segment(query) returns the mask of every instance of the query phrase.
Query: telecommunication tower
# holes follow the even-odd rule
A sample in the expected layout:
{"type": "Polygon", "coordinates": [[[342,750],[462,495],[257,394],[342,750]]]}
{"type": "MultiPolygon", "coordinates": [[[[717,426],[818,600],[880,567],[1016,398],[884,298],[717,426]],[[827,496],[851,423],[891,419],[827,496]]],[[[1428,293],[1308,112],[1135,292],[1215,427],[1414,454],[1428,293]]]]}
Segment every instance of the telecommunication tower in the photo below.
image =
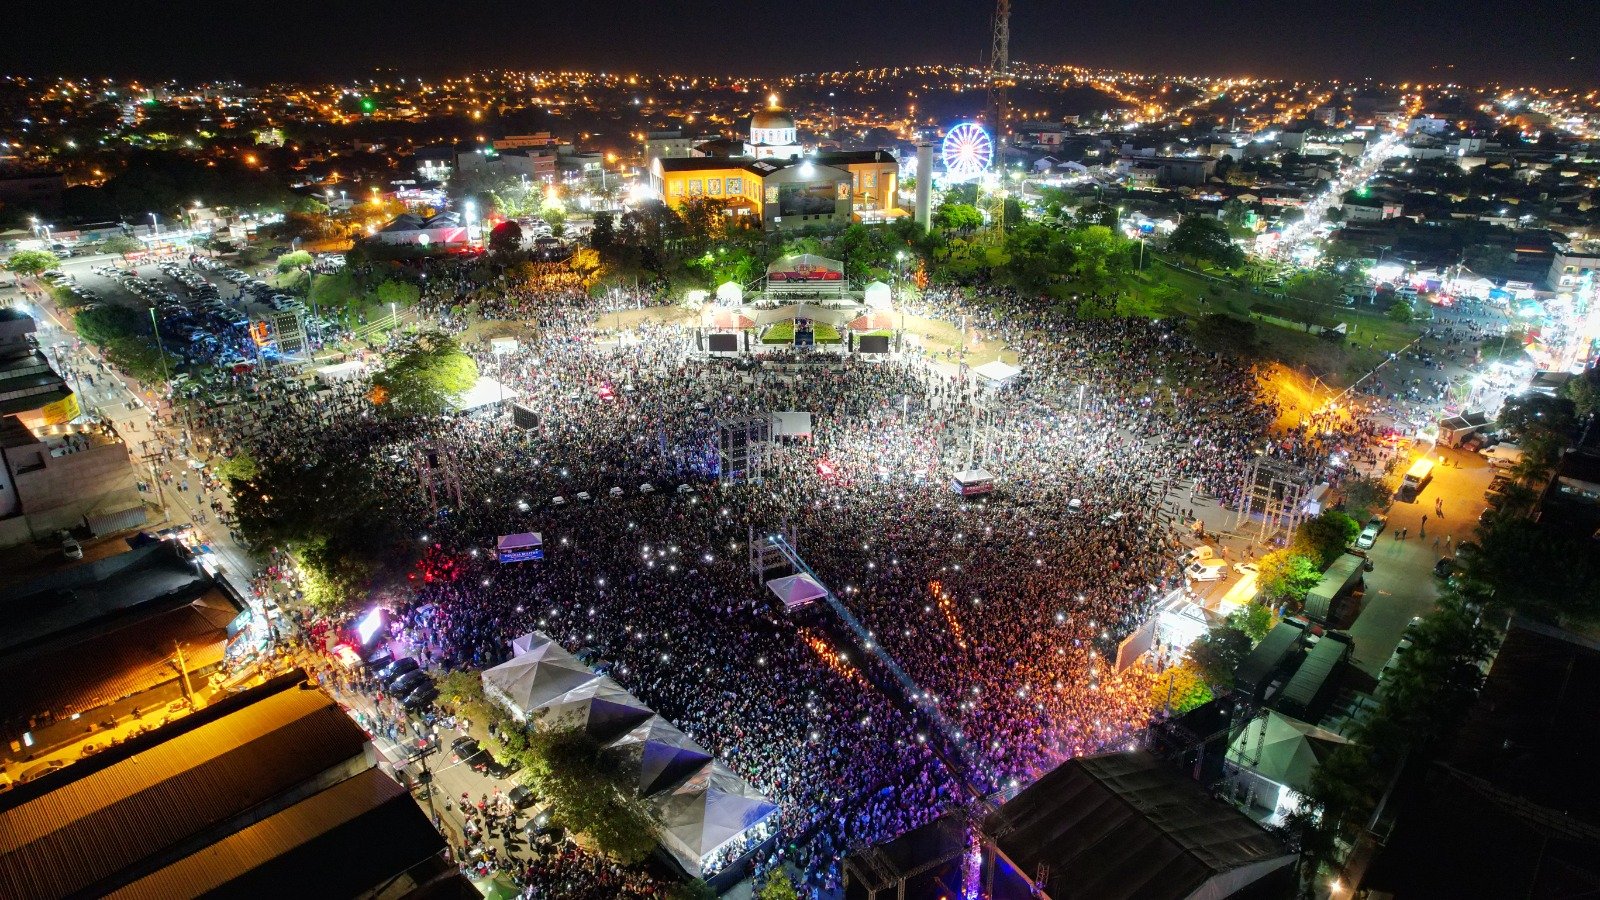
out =
{"type": "Polygon", "coordinates": [[[988,86],[989,119],[997,149],[1006,142],[1009,114],[1007,92],[1007,84],[1009,77],[1009,19],[1011,7],[1010,0],[997,0],[996,10],[993,23],[993,38],[989,61],[988,86]]]}

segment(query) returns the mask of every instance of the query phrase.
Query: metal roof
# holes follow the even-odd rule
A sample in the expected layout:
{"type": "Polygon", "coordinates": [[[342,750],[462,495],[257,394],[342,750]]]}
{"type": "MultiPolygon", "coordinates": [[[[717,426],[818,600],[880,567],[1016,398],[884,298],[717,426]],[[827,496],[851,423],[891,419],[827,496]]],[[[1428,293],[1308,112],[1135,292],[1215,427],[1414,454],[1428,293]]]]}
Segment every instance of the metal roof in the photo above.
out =
{"type": "Polygon", "coordinates": [[[1350,646],[1344,642],[1324,636],[1311,650],[1284,688],[1279,698],[1280,702],[1296,704],[1302,710],[1311,705],[1337,666],[1350,653],[1350,646]]]}
{"type": "Polygon", "coordinates": [[[1283,662],[1304,634],[1303,629],[1287,621],[1280,621],[1273,628],[1241,663],[1235,673],[1235,683],[1251,691],[1259,690],[1261,686],[1283,662]]]}
{"type": "Polygon", "coordinates": [[[136,900],[165,900],[218,893],[242,898],[284,895],[286,885],[299,884],[328,897],[358,896],[441,852],[445,843],[404,788],[376,768],[357,775],[116,890],[106,896],[136,900]]]}
{"type": "Polygon", "coordinates": [[[1044,864],[1049,872],[1042,886],[1050,896],[1097,900],[1160,900],[1195,897],[1214,879],[1245,867],[1259,867],[1258,878],[1294,859],[1273,836],[1236,809],[1207,795],[1199,785],[1180,776],[1148,752],[1139,751],[1071,759],[1010,800],[986,820],[986,831],[998,835],[997,845],[1018,871],[1032,877],[1044,864]]]}
{"type": "Polygon", "coordinates": [[[0,800],[0,896],[12,898],[55,897],[82,892],[100,893],[120,873],[185,848],[202,845],[236,829],[229,823],[333,768],[363,755],[367,738],[327,695],[313,688],[297,687],[271,693],[193,728],[167,727],[138,743],[74,765],[0,800]]]}

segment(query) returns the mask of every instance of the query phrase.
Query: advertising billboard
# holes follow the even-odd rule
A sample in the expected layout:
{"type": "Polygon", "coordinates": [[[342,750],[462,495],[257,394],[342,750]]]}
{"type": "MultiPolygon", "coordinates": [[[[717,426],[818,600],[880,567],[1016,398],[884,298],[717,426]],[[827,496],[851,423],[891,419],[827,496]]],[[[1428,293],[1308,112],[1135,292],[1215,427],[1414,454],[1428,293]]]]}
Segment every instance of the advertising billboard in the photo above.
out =
{"type": "Polygon", "coordinates": [[[832,215],[836,209],[836,190],[832,182],[813,182],[815,183],[779,184],[778,215],[783,216],[814,215],[832,215]]]}

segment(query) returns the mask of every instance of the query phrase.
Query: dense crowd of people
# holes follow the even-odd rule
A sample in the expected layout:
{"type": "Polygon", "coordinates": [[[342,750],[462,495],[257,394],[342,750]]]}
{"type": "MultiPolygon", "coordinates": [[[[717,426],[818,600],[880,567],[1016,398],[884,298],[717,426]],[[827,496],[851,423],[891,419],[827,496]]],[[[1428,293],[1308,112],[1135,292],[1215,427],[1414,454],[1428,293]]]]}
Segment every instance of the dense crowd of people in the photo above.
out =
{"type": "MultiPolygon", "coordinates": [[[[837,887],[843,853],[907,831],[980,794],[1018,789],[1067,757],[1133,742],[1150,719],[1149,671],[1115,667],[1116,648],[1176,583],[1182,498],[1203,495],[1236,505],[1245,466],[1260,451],[1318,466],[1332,447],[1360,448],[1373,427],[1359,416],[1310,415],[1284,439],[1263,440],[1279,410],[1257,390],[1260,373],[1232,358],[1200,352],[1172,322],[1059,316],[1000,289],[928,291],[907,311],[971,326],[1020,354],[1024,373],[1010,385],[980,388],[958,354],[908,353],[880,361],[820,352],[735,362],[704,358],[687,328],[657,323],[614,334],[594,329],[595,304],[575,290],[486,292],[461,273],[430,277],[423,305],[439,327],[462,332],[473,315],[525,322],[537,336],[509,355],[468,344],[482,364],[540,414],[537,427],[521,430],[497,413],[397,424],[371,414],[357,387],[270,387],[262,400],[301,410],[263,427],[244,402],[207,409],[202,422],[228,447],[310,463],[329,453],[364,457],[374,486],[430,546],[424,561],[451,562],[422,581],[406,609],[407,637],[437,669],[484,669],[507,658],[510,639],[534,628],[613,663],[611,676],[780,805],[779,836],[744,865],[794,864],[816,887],[837,887]],[[823,603],[787,611],[751,571],[749,540],[780,529],[792,534],[799,552],[872,636],[864,646],[823,603]],[[718,486],[718,423],[775,411],[811,411],[812,434],[773,443],[757,482],[718,486]],[[502,566],[491,561],[496,536],[526,530],[543,534],[544,561],[502,566]],[[953,494],[950,474],[980,466],[996,474],[1000,489],[979,500],[953,494]],[[416,460],[425,446],[442,481],[461,485],[461,502],[420,489],[416,460]],[[914,687],[890,677],[890,659],[914,687]]],[[[646,296],[617,296],[601,308],[645,306],[646,296]]]]}

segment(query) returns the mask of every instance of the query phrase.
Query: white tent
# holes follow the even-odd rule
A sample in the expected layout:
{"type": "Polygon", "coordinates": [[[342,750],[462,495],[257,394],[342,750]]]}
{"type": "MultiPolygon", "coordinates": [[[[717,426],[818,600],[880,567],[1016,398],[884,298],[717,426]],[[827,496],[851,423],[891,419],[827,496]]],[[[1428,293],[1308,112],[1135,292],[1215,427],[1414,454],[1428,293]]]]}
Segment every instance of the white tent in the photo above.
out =
{"type": "Polygon", "coordinates": [[[472,387],[459,396],[449,401],[452,408],[457,412],[468,412],[503,401],[515,400],[520,396],[520,392],[490,377],[480,375],[472,387]]]}
{"type": "Polygon", "coordinates": [[[797,574],[767,581],[767,586],[785,605],[786,609],[793,609],[810,603],[826,595],[826,590],[811,576],[804,574],[797,574]]]}
{"type": "Polygon", "coordinates": [[[552,639],[539,632],[531,632],[511,641],[512,652],[514,657],[519,656],[552,643],[552,639]]]}
{"type": "Polygon", "coordinates": [[[1228,761],[1252,770],[1268,781],[1302,794],[1308,791],[1314,774],[1324,758],[1339,746],[1348,743],[1347,739],[1338,734],[1268,709],[1262,717],[1245,728],[1229,750],[1228,761]]]}
{"type": "Polygon", "coordinates": [[[736,306],[742,304],[743,300],[742,288],[739,284],[729,281],[717,287],[715,295],[719,305],[736,306]]]}
{"type": "Polygon", "coordinates": [[[607,752],[619,757],[630,770],[637,772],[638,793],[641,797],[654,795],[678,786],[712,760],[711,754],[669,722],[658,716],[654,716],[609,744],[607,752]]]}
{"type": "Polygon", "coordinates": [[[589,736],[602,743],[613,741],[652,718],[652,711],[629,693],[608,678],[602,677],[581,686],[529,713],[529,719],[544,728],[582,728],[589,736]]]}
{"type": "Polygon", "coordinates": [[[506,705],[520,720],[563,695],[599,678],[578,660],[554,642],[550,642],[483,672],[482,679],[486,694],[506,705]]]}
{"type": "Polygon", "coordinates": [[[774,813],[778,807],[741,778],[713,760],[705,765],[687,781],[669,793],[656,797],[651,801],[661,825],[662,843],[683,862],[692,875],[700,875],[703,860],[774,813]]]}
{"type": "Polygon", "coordinates": [[[892,303],[890,286],[880,281],[873,281],[866,286],[864,294],[864,301],[867,306],[876,309],[888,309],[892,303]]]}
{"type": "Polygon", "coordinates": [[[976,376],[996,386],[1004,384],[1021,373],[1021,369],[1017,367],[998,360],[995,360],[977,367],[973,371],[976,376]]]}

